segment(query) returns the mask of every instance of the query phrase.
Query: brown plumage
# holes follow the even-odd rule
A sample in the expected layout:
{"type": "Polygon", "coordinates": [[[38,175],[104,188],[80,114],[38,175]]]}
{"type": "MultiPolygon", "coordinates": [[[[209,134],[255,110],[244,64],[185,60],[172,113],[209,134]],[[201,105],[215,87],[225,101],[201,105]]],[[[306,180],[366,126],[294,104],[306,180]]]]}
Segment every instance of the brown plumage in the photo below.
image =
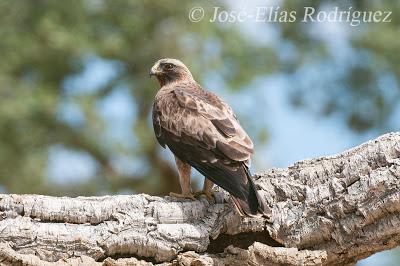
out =
{"type": "Polygon", "coordinates": [[[158,141],[164,148],[168,147],[175,155],[179,171],[182,194],[171,193],[173,196],[189,198],[194,198],[190,188],[190,166],[195,168],[206,177],[203,193],[210,197],[211,181],[229,192],[233,197],[233,201],[242,215],[253,216],[266,211],[261,199],[258,194],[253,182],[248,168],[250,164],[250,158],[253,153],[253,143],[241,126],[230,106],[214,94],[203,89],[193,78],[188,68],[180,60],[166,58],[157,61],[149,73],[156,76],[160,84],[161,88],[156,95],[153,107],[153,126],[158,141]]]}

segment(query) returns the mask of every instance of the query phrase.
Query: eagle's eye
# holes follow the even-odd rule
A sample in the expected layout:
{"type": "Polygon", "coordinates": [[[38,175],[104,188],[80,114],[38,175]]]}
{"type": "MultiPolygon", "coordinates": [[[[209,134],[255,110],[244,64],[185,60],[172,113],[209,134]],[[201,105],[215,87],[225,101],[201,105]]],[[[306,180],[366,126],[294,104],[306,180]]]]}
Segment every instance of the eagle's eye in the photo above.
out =
{"type": "Polygon", "coordinates": [[[166,70],[170,70],[173,69],[174,65],[170,63],[166,63],[164,66],[165,71],[166,70]]]}

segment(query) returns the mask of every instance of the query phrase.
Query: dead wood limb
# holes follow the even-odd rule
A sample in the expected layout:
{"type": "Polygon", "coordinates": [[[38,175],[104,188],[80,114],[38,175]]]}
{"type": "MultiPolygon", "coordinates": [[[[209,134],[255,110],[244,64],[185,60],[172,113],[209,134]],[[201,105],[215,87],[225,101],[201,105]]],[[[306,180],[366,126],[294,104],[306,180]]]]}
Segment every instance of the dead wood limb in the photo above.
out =
{"type": "Polygon", "coordinates": [[[272,211],[270,219],[258,218],[239,218],[227,194],[219,190],[216,194],[217,203],[211,204],[204,198],[195,201],[156,197],[142,194],[129,196],[80,197],[75,198],[34,195],[0,195],[0,263],[4,265],[16,263],[23,265],[47,265],[48,261],[63,265],[150,265],[154,264],[173,265],[246,265],[338,265],[351,264],[374,253],[398,246],[400,241],[400,133],[390,133],[334,156],[301,161],[285,169],[272,169],[256,175],[256,183],[272,211]]]}

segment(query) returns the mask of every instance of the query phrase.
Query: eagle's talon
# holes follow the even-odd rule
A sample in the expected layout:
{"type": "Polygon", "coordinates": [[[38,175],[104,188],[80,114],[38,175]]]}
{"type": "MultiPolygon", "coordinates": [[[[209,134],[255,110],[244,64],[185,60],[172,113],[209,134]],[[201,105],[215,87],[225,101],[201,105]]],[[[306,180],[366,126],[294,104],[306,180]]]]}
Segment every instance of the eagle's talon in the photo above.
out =
{"type": "Polygon", "coordinates": [[[198,191],[194,193],[195,197],[200,197],[202,195],[206,196],[207,200],[210,202],[212,202],[214,199],[214,193],[209,191],[203,190],[199,190],[201,191],[198,191]]]}
{"type": "Polygon", "coordinates": [[[186,199],[196,200],[195,196],[194,195],[190,193],[191,194],[182,194],[171,192],[170,191],[169,196],[177,198],[181,198],[186,199]]]}

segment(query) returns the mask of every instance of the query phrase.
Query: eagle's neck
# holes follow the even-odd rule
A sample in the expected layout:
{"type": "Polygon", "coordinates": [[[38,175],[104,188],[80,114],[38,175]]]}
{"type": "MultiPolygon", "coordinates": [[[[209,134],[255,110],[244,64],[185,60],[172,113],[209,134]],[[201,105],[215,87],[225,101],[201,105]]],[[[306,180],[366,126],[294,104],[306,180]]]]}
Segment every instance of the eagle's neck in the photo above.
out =
{"type": "Polygon", "coordinates": [[[160,85],[161,88],[165,87],[169,87],[173,86],[177,84],[188,83],[196,83],[196,81],[192,78],[174,79],[172,79],[158,78],[158,83],[159,81],[160,85]]]}
{"type": "Polygon", "coordinates": [[[168,86],[172,84],[183,83],[190,83],[195,82],[191,73],[179,73],[181,74],[171,75],[163,75],[157,76],[157,79],[160,85],[160,87],[168,86]]]}

